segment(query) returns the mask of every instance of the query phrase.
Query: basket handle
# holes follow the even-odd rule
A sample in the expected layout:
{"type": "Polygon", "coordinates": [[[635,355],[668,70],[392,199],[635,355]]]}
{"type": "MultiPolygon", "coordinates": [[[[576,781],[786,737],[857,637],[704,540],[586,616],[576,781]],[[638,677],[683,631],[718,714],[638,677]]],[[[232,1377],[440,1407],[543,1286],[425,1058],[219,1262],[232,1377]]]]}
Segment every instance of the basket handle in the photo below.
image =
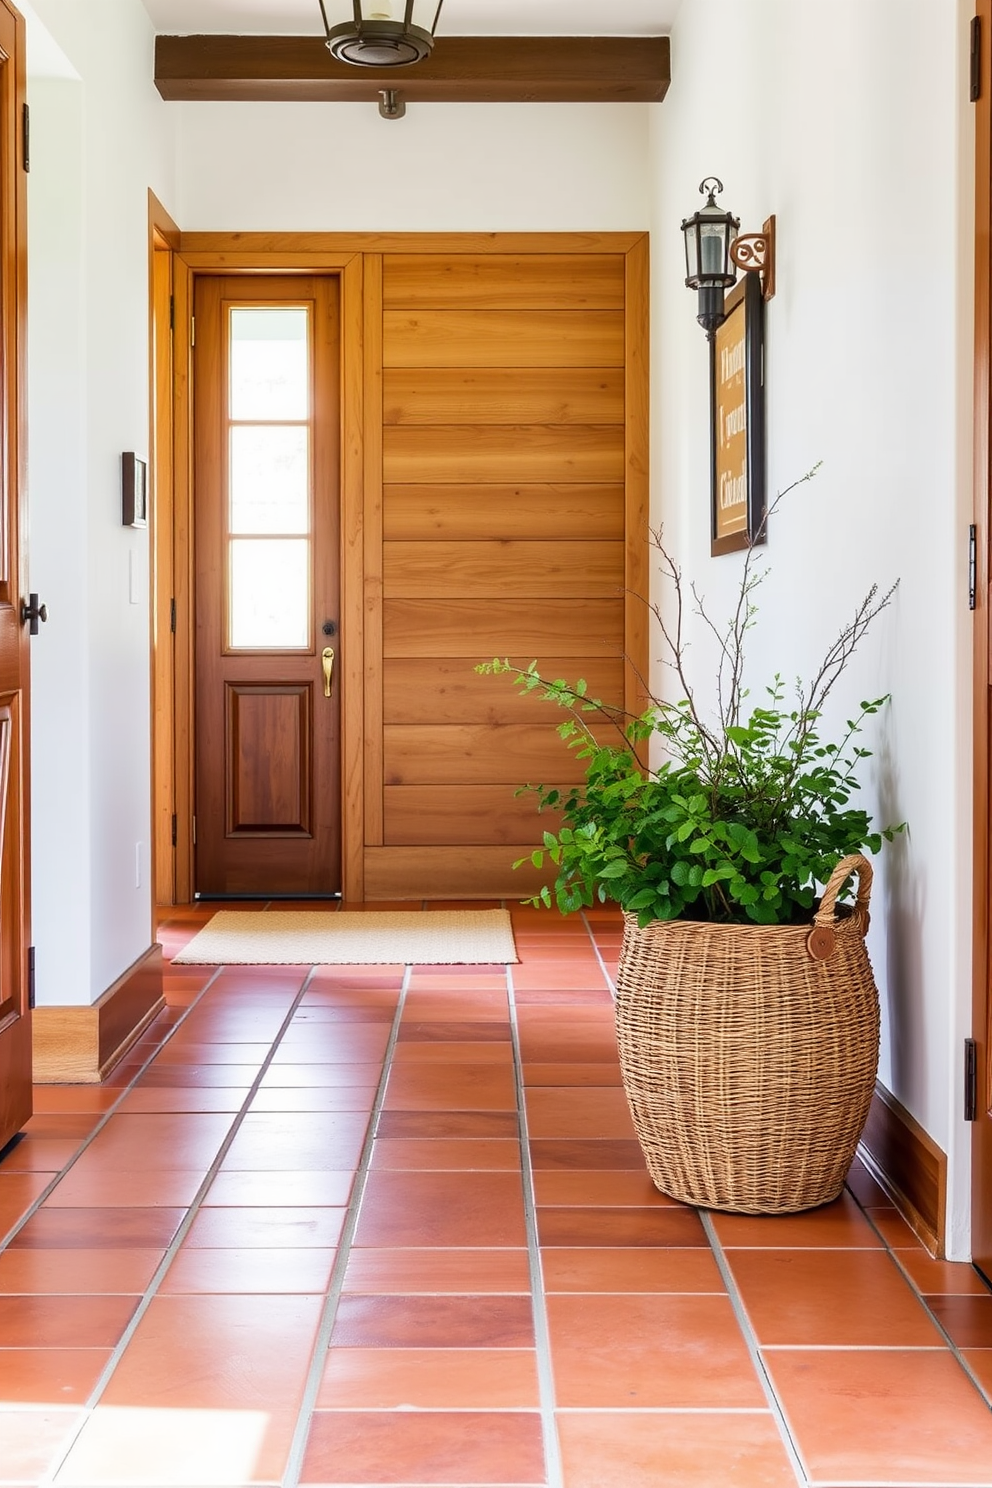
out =
{"type": "Polygon", "coordinates": [[[827,883],[807,941],[807,950],[814,960],[828,960],[835,947],[836,901],[845,880],[855,872],[858,877],[858,890],[853,915],[863,936],[867,932],[869,921],[869,903],[874,872],[868,860],[861,854],[852,854],[840,860],[834,869],[827,883]]]}

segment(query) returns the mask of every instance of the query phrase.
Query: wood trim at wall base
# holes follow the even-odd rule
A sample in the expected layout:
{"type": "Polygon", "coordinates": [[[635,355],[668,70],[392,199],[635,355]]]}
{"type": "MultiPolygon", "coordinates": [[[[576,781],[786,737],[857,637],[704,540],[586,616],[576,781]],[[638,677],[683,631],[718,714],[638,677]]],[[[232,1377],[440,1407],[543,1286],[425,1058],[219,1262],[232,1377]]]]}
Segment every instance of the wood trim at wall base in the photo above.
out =
{"type": "Polygon", "coordinates": [[[877,1082],[867,1123],[858,1154],[871,1174],[891,1199],[919,1239],[935,1257],[942,1258],[944,1250],[947,1174],[947,1157],[929,1135],[881,1082],[877,1082]]]}
{"type": "Polygon", "coordinates": [[[35,1084],[96,1084],[105,1079],[164,1006],[162,945],[155,943],[91,1006],[39,1006],[33,1011],[33,1078],[35,1084]]]}

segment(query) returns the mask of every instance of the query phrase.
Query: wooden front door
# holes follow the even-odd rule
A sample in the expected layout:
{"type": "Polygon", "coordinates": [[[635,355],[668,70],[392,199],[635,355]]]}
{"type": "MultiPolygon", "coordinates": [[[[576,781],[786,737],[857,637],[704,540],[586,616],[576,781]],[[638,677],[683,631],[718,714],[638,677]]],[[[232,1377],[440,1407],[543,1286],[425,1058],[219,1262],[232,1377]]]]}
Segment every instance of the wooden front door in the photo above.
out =
{"type": "Polygon", "coordinates": [[[203,277],[195,291],[194,389],[195,696],[195,887],[202,896],[326,896],[340,892],[340,814],[338,473],[339,465],[339,327],[337,282],[334,278],[203,277]]]}
{"type": "Polygon", "coordinates": [[[0,1147],[6,1144],[31,1116],[32,1105],[28,967],[29,913],[28,884],[28,638],[20,613],[25,575],[22,559],[23,516],[20,429],[23,392],[24,286],[20,271],[24,261],[25,204],[21,122],[24,93],[24,23],[16,13],[0,0],[0,346],[0,613],[0,1147]]]}

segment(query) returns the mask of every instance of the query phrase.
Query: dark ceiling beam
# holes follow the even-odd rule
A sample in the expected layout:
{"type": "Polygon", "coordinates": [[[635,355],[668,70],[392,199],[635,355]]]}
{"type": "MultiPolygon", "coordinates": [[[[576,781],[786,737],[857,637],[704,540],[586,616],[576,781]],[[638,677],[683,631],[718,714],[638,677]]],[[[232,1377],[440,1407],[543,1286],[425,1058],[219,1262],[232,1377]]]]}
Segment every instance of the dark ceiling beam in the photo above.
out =
{"type": "Polygon", "coordinates": [[[509,37],[439,37],[429,58],[408,68],[367,69],[334,61],[320,37],[200,36],[159,36],[155,44],[155,84],[165,100],[294,101],[377,101],[382,88],[395,88],[406,102],[650,102],[663,100],[671,78],[669,38],[509,37]]]}

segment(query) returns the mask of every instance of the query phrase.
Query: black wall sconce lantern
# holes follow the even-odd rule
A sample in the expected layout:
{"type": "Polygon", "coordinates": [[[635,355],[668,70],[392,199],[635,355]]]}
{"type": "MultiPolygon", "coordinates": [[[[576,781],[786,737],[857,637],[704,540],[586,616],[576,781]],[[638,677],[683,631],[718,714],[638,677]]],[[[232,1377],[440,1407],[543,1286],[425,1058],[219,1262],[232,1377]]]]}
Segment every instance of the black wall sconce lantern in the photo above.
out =
{"type": "Polygon", "coordinates": [[[686,260],[686,285],[698,293],[698,320],[710,340],[725,317],[724,300],[725,290],[735,285],[737,268],[759,274],[762,298],[767,301],[774,295],[774,216],[767,220],[761,233],[738,236],[740,222],[728,211],[722,211],[715,199],[725,189],[719,178],[705,178],[698,190],[707,196],[706,204],[681,224],[684,239],[686,260]]]}
{"type": "Polygon", "coordinates": [[[363,67],[386,68],[409,66],[426,58],[433,49],[435,32],[443,0],[352,0],[352,17],[332,27],[329,23],[324,0],[318,0],[326,34],[326,45],[336,60],[363,67]]]}

